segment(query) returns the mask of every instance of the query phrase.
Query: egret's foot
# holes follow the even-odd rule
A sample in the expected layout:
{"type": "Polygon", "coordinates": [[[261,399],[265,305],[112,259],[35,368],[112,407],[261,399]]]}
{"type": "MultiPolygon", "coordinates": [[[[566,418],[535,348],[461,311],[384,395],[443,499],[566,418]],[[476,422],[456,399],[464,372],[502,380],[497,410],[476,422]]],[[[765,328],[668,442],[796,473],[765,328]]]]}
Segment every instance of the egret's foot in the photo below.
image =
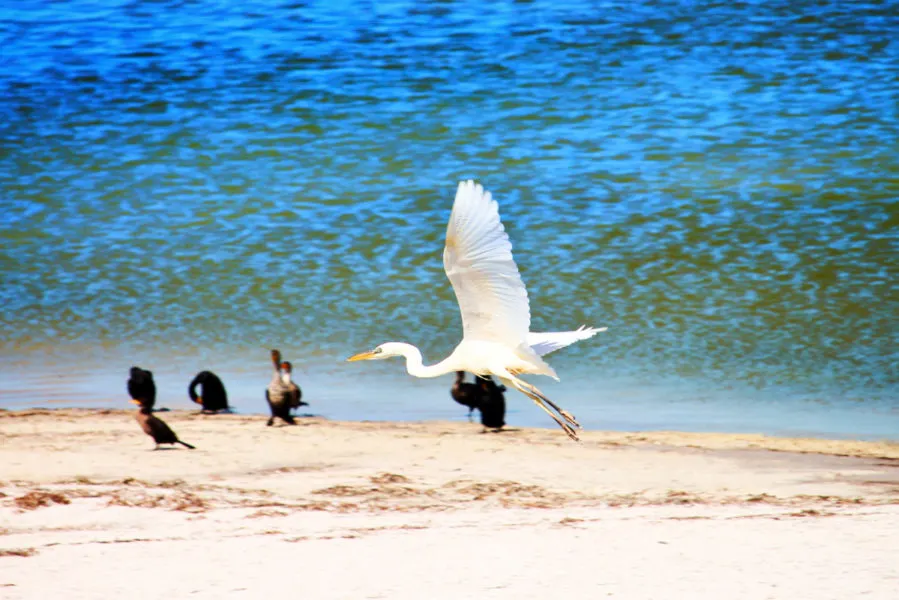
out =
{"type": "Polygon", "coordinates": [[[559,412],[565,419],[576,427],[581,428],[580,424],[572,414],[562,409],[556,408],[559,412]]]}
{"type": "Polygon", "coordinates": [[[544,395],[535,386],[533,390],[538,396],[574,427],[581,428],[581,426],[573,415],[560,407],[544,395]]]}

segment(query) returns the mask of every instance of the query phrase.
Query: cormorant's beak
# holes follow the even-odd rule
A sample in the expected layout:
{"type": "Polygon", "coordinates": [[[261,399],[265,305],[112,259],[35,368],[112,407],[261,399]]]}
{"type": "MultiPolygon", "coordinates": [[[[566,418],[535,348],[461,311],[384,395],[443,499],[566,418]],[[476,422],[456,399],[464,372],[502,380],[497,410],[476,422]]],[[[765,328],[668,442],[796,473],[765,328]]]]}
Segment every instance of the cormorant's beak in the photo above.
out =
{"type": "Polygon", "coordinates": [[[130,402],[136,405],[140,406],[141,404],[141,402],[139,400],[131,399],[130,402]]]}
{"type": "Polygon", "coordinates": [[[363,352],[352,356],[347,359],[346,358],[347,362],[351,362],[363,360],[367,360],[374,359],[377,353],[370,351],[367,352],[363,352]]]}

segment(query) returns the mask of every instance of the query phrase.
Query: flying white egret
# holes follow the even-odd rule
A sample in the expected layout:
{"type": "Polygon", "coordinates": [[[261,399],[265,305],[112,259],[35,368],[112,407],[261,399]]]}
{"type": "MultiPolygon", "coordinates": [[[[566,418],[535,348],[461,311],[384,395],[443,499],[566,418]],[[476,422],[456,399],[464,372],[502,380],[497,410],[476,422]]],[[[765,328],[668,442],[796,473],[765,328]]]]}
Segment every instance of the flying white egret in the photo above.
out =
{"type": "Polygon", "coordinates": [[[523,374],[546,375],[558,380],[556,372],[540,357],[607,329],[582,327],[575,331],[530,333],[530,310],[527,292],[512,256],[511,244],[500,220],[497,203],[483,187],[473,181],[466,181],[459,184],[449,221],[443,257],[445,271],[452,285],[460,307],[463,326],[463,339],[445,360],[430,366],[424,366],[419,349],[408,343],[390,342],[382,344],[371,351],[353,355],[348,361],[385,359],[396,356],[405,357],[408,374],[421,378],[428,378],[459,371],[468,371],[480,376],[492,375],[526,395],[551,416],[573,440],[578,440],[575,427],[580,427],[574,416],[559,407],[534,386],[516,376],[523,374]]]}

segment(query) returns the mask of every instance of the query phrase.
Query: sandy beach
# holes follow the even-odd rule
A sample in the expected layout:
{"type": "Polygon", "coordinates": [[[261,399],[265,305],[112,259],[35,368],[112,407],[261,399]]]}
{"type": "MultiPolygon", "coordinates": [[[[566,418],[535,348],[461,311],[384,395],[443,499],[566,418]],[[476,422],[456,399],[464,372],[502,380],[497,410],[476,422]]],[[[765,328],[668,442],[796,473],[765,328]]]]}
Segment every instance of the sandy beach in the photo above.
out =
{"type": "Polygon", "coordinates": [[[301,418],[298,426],[264,427],[264,416],[206,415],[179,411],[159,413],[194,449],[153,450],[152,440],[141,432],[130,410],[64,410],[0,411],[0,597],[8,599],[67,598],[455,598],[675,598],[894,599],[899,588],[899,444],[718,434],[585,432],[579,445],[555,429],[517,429],[484,435],[476,424],[440,422],[414,423],[333,422],[317,418],[301,418]]]}

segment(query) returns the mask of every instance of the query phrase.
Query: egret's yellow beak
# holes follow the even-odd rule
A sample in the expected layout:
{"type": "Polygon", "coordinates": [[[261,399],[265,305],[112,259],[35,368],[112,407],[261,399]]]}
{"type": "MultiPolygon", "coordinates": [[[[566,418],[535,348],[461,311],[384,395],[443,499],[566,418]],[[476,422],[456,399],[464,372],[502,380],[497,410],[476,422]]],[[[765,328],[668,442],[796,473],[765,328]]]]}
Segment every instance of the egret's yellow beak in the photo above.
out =
{"type": "Polygon", "coordinates": [[[357,361],[374,359],[376,355],[376,352],[367,351],[369,352],[363,352],[352,356],[347,359],[348,362],[352,362],[357,361]]]}

